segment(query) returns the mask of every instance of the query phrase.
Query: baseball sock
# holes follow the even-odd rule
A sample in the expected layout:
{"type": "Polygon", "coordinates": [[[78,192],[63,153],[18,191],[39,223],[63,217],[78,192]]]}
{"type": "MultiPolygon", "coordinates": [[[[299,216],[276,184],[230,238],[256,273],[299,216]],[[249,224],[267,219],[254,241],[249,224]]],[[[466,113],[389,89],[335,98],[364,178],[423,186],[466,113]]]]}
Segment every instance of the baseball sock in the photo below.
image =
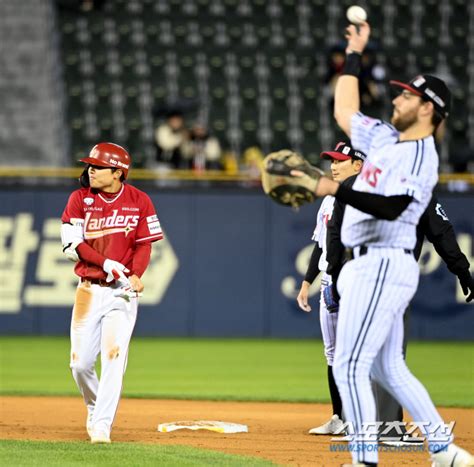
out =
{"type": "Polygon", "coordinates": [[[328,365],[328,380],[330,393],[332,404],[333,410],[333,414],[337,414],[341,420],[342,418],[342,403],[337,386],[335,382],[331,365],[328,365]]]}

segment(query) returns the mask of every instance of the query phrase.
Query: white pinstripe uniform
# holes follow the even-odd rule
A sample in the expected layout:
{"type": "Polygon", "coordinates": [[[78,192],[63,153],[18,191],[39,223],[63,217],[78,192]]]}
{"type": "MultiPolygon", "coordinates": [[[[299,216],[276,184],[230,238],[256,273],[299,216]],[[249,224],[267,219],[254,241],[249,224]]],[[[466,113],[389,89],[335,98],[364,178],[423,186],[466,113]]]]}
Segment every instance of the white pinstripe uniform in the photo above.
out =
{"type": "Polygon", "coordinates": [[[335,198],[332,196],[326,196],[323,200],[317,215],[316,226],[313,233],[312,240],[318,243],[318,245],[322,250],[318,265],[318,269],[323,273],[321,281],[320,308],[320,323],[324,346],[324,350],[328,365],[333,366],[336,337],[336,330],[338,313],[329,313],[326,307],[323,295],[324,288],[332,284],[332,277],[326,273],[328,265],[326,257],[327,253],[326,239],[327,233],[327,224],[332,215],[333,211],[335,198]]]}
{"type": "Polygon", "coordinates": [[[432,135],[420,140],[398,142],[399,133],[392,126],[357,113],[351,119],[351,140],[354,147],[366,153],[368,157],[361,172],[354,183],[353,189],[387,196],[408,194],[414,198],[405,211],[394,221],[379,220],[350,206],[346,207],[341,233],[343,244],[354,249],[354,259],[345,264],[338,280],[338,290],[341,295],[336,350],[333,371],[343,404],[347,420],[352,422],[359,441],[363,439],[365,448],[352,453],[354,462],[377,462],[377,452],[370,449],[376,437],[376,427],[362,434],[362,425],[375,421],[376,409],[369,377],[376,379],[409,411],[415,421],[431,422],[423,432],[432,447],[437,433],[429,433],[443,422],[424,387],[409,371],[403,358],[402,348],[403,334],[403,313],[416,291],[419,277],[419,270],[412,253],[406,253],[414,248],[416,241],[416,227],[431,198],[432,191],[437,181],[438,157],[432,135]],[[361,246],[367,246],[367,253],[361,255],[361,246]]]}

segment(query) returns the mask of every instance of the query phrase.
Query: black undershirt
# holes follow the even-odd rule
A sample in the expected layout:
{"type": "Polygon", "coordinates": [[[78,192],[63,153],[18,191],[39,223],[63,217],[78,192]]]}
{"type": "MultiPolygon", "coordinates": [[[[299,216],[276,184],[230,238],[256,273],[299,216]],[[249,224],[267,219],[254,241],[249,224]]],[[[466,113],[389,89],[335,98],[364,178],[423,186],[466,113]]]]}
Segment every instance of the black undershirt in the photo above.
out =
{"type": "Polygon", "coordinates": [[[320,271],[318,266],[320,258],[322,254],[322,250],[316,241],[310,260],[306,274],[304,280],[312,284],[316,277],[320,271]]]}
{"type": "Polygon", "coordinates": [[[380,219],[392,221],[398,218],[400,215],[408,206],[413,199],[413,197],[406,195],[385,196],[376,194],[357,191],[342,185],[340,185],[335,195],[336,199],[361,211],[380,219]]]}

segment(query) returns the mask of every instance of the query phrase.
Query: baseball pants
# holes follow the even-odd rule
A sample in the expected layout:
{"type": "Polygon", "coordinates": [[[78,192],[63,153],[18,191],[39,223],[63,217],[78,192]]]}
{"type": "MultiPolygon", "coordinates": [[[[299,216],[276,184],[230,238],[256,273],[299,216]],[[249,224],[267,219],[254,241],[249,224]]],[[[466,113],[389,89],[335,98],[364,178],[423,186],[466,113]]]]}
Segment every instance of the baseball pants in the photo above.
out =
{"type": "MultiPolygon", "coordinates": [[[[320,323],[324,347],[324,351],[328,366],[333,366],[336,341],[336,333],[338,317],[338,313],[328,313],[323,296],[323,292],[324,288],[332,284],[332,278],[324,272],[321,281],[320,308],[320,323]]],[[[372,379],[372,388],[376,403],[376,419],[382,422],[403,421],[403,409],[397,400],[381,385],[372,379]]],[[[404,314],[404,328],[403,351],[404,359],[406,356],[409,308],[404,314]]],[[[400,435],[395,428],[383,435],[387,437],[400,438],[400,435]]],[[[385,424],[380,427],[383,431],[385,424]]]]}
{"type": "Polygon", "coordinates": [[[323,295],[323,290],[332,284],[332,277],[324,272],[321,281],[320,306],[320,324],[323,340],[325,357],[329,366],[333,365],[336,341],[336,336],[338,313],[329,313],[326,307],[323,295]]]}
{"type": "Polygon", "coordinates": [[[346,421],[350,422],[349,433],[355,436],[351,442],[353,463],[378,462],[375,400],[371,387],[370,377],[376,380],[409,411],[415,421],[426,422],[421,431],[428,440],[431,449],[442,438],[445,445],[452,441],[451,435],[447,439],[443,431],[443,422],[423,385],[413,376],[407,367],[403,355],[403,314],[416,291],[419,278],[419,269],[413,255],[405,253],[403,249],[389,248],[369,248],[367,254],[359,256],[359,249],[355,248],[355,258],[344,265],[338,281],[338,287],[341,293],[336,349],[333,370],[343,404],[346,421]]]}
{"type": "MultiPolygon", "coordinates": [[[[372,389],[374,393],[374,397],[376,402],[376,419],[384,423],[379,431],[383,431],[387,423],[394,421],[403,421],[403,409],[399,402],[380,384],[376,381],[372,379],[372,389]]],[[[406,360],[408,325],[410,309],[409,307],[403,315],[403,323],[404,327],[403,338],[403,342],[402,346],[404,359],[406,360]]],[[[392,437],[400,440],[400,433],[394,428],[383,435],[386,437],[392,437]]],[[[402,435],[407,431],[402,427],[402,435]]]]}
{"type": "Polygon", "coordinates": [[[103,287],[86,281],[79,284],[77,289],[71,324],[71,355],[70,366],[75,381],[84,399],[89,414],[93,414],[91,424],[94,429],[110,434],[112,425],[119,402],[122,386],[123,377],[126,368],[129,344],[136,320],[138,299],[131,299],[127,302],[122,298],[113,296],[114,287],[103,287]],[[99,353],[101,354],[101,377],[99,381],[95,368],[95,363],[99,353]]]}

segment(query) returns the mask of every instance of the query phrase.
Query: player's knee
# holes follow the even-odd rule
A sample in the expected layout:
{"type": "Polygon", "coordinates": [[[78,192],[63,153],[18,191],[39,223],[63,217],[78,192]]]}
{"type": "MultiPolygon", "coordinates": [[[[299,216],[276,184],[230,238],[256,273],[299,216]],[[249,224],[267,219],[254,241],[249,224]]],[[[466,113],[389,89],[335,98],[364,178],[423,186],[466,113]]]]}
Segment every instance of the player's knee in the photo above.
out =
{"type": "Polygon", "coordinates": [[[381,383],[386,379],[383,370],[379,367],[375,365],[374,365],[371,370],[370,375],[371,380],[373,380],[379,383],[381,383]]]}
{"type": "Polygon", "coordinates": [[[72,360],[70,364],[70,367],[73,373],[78,376],[81,375],[89,373],[94,367],[94,362],[87,362],[83,360],[78,359],[76,360],[72,360]]]}
{"type": "Polygon", "coordinates": [[[337,358],[333,360],[333,373],[336,383],[338,386],[343,385],[347,385],[348,383],[347,374],[348,366],[348,362],[343,360],[344,359],[337,358]]]}
{"type": "Polygon", "coordinates": [[[384,368],[384,375],[385,379],[389,382],[391,386],[403,385],[406,384],[407,378],[407,374],[409,371],[404,361],[399,361],[401,362],[396,362],[389,365],[384,368]]]}

